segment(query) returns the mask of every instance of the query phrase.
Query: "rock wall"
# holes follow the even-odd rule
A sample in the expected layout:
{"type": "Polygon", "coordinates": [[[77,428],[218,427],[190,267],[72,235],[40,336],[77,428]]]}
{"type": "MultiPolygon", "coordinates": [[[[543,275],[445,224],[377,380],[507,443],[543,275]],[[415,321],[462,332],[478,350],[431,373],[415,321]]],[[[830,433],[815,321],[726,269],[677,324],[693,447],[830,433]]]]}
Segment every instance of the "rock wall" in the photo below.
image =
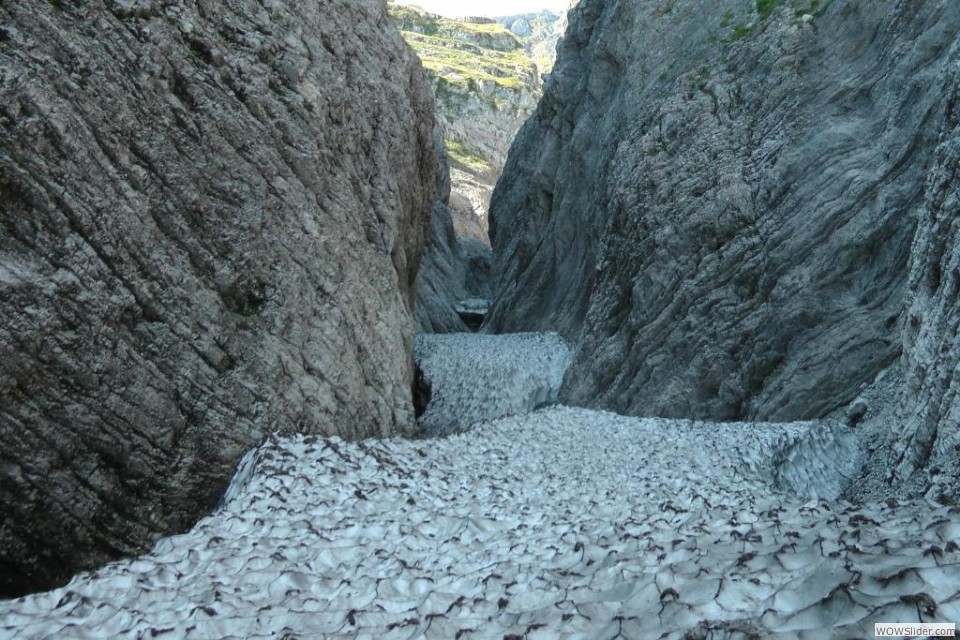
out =
{"type": "Polygon", "coordinates": [[[960,27],[960,6],[950,2],[834,3],[780,2],[773,8],[735,1],[678,0],[667,3],[584,1],[570,15],[570,25],[542,102],[515,142],[492,200],[491,234],[496,255],[497,295],[486,325],[490,331],[557,330],[579,344],[561,396],[566,402],[636,414],[718,419],[792,420],[821,416],[844,405],[900,355],[901,317],[910,247],[947,101],[946,72],[957,59],[951,46],[960,27]]]}
{"type": "Polygon", "coordinates": [[[17,2],[0,4],[0,437],[4,447],[0,465],[0,596],[54,586],[79,569],[142,550],[160,536],[185,529],[216,503],[242,453],[276,429],[359,437],[411,432],[415,427],[411,400],[414,282],[437,178],[432,92],[418,61],[388,20],[382,0],[301,2],[116,0],[83,3],[17,2]]]}
{"type": "MultiPolygon", "coordinates": [[[[908,299],[910,303],[905,325],[903,366],[906,373],[904,389],[904,407],[899,429],[895,429],[897,465],[893,477],[896,482],[917,487],[935,485],[937,496],[944,494],[955,502],[960,501],[960,469],[957,464],[960,459],[960,101],[960,68],[952,68],[953,90],[949,93],[948,125],[938,152],[937,163],[929,175],[927,204],[920,216],[919,227],[912,253],[908,299]]],[[[954,44],[955,55],[960,49],[960,44],[954,44]]]]}
{"type": "Polygon", "coordinates": [[[937,152],[937,161],[929,174],[926,205],[920,214],[917,234],[913,245],[903,337],[904,354],[894,371],[895,388],[884,388],[882,381],[871,388],[864,398],[865,417],[861,439],[871,445],[871,455],[858,481],[852,485],[849,494],[852,499],[882,499],[891,495],[922,496],[948,504],[960,503],[960,469],[956,463],[960,454],[960,220],[958,216],[960,167],[960,70],[954,68],[952,75],[953,90],[948,93],[947,125],[937,152]]]}
{"type": "Polygon", "coordinates": [[[451,184],[441,133],[438,128],[434,147],[442,161],[438,176],[437,193],[432,207],[427,240],[416,282],[415,320],[417,333],[445,333],[466,331],[467,327],[457,313],[456,306],[459,301],[468,297],[464,288],[466,263],[456,236],[449,206],[451,184]]]}
{"type": "Polygon", "coordinates": [[[462,332],[470,330],[459,312],[465,301],[478,300],[489,301],[491,294],[490,290],[492,255],[489,245],[470,237],[458,237],[450,207],[451,183],[441,132],[438,128],[435,144],[438,156],[441,160],[441,169],[438,175],[437,195],[433,204],[427,241],[416,282],[415,320],[418,333],[441,333],[462,332]]]}

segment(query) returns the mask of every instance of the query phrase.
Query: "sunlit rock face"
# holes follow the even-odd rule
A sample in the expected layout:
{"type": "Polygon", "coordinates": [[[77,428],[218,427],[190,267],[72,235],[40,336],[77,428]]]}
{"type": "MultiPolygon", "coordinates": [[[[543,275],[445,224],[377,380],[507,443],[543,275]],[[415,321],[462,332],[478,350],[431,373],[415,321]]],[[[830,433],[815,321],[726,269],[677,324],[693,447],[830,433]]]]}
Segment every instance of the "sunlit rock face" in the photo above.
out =
{"type": "Polygon", "coordinates": [[[0,9],[0,434],[4,446],[0,470],[0,596],[51,586],[78,570],[144,549],[160,535],[187,529],[216,503],[242,453],[276,429],[351,437],[413,432],[413,287],[437,180],[432,92],[421,67],[377,2],[133,1],[92,3],[4,3],[0,9]]]}
{"type": "Polygon", "coordinates": [[[821,416],[843,406],[899,356],[911,249],[951,91],[947,90],[957,57],[954,43],[960,24],[960,6],[945,0],[925,4],[780,2],[759,13],[754,3],[689,0],[661,3],[584,0],[570,15],[570,26],[535,116],[523,127],[512,149],[491,203],[491,235],[495,251],[495,300],[485,325],[490,332],[555,330],[579,345],[560,397],[565,402],[635,414],[717,419],[797,419],[821,416]]]}
{"type": "Polygon", "coordinates": [[[436,95],[437,115],[448,152],[451,176],[451,194],[449,204],[456,236],[473,238],[489,244],[487,215],[491,194],[517,130],[533,111],[542,92],[542,85],[538,65],[554,58],[535,50],[536,43],[546,42],[547,34],[518,37],[505,25],[488,18],[478,17],[455,19],[429,13],[418,7],[390,4],[390,14],[404,36],[421,58],[427,70],[436,95]]]}

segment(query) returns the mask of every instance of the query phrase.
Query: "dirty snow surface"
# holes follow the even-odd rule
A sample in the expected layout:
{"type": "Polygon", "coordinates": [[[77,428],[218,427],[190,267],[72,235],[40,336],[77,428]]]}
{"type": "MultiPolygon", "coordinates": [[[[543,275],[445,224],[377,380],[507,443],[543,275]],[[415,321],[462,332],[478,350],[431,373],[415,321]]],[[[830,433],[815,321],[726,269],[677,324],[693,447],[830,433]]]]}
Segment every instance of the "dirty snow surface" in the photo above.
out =
{"type": "Polygon", "coordinates": [[[807,447],[800,457],[784,451],[823,425],[712,424],[622,417],[606,413],[556,406],[481,424],[446,438],[349,442],[315,437],[275,437],[245,458],[222,508],[184,535],[164,539],[150,554],[77,576],[67,587],[0,604],[0,637],[59,638],[505,638],[623,638],[872,637],[874,621],[960,621],[960,514],[956,508],[924,503],[886,503],[857,507],[841,502],[791,497],[775,490],[778,464],[813,457],[824,447],[807,447]]]}
{"type": "Polygon", "coordinates": [[[427,435],[441,435],[460,431],[478,422],[529,412],[541,406],[555,403],[566,370],[571,363],[572,351],[559,335],[552,333],[524,333],[501,335],[456,333],[440,335],[420,335],[416,339],[415,357],[433,391],[430,403],[420,421],[421,430],[427,435]]]}

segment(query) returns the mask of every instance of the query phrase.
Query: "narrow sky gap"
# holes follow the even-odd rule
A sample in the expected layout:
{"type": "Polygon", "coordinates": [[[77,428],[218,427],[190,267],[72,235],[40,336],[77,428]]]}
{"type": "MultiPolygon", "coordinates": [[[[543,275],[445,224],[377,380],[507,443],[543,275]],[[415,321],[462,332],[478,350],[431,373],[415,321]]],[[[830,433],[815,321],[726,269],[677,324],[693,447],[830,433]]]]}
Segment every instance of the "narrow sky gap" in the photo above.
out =
{"type": "Polygon", "coordinates": [[[552,11],[559,14],[565,10],[569,4],[567,0],[420,0],[399,0],[396,4],[409,5],[417,5],[430,12],[449,17],[480,16],[492,17],[507,16],[539,11],[545,9],[552,11]]]}

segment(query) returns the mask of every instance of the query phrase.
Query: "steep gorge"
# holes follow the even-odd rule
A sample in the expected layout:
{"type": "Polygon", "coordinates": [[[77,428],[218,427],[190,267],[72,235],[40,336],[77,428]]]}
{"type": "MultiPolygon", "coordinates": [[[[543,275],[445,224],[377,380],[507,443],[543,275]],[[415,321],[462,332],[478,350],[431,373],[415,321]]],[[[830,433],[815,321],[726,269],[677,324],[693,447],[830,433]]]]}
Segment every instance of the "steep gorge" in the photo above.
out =
{"type": "MultiPolygon", "coordinates": [[[[421,331],[463,331],[452,302],[468,293],[465,260],[450,214],[450,181],[427,75],[391,25],[383,1],[292,3],[120,1],[0,7],[0,434],[6,444],[0,464],[0,596],[51,586],[76,571],[143,550],[162,535],[186,529],[215,503],[241,454],[276,430],[358,438],[414,433],[411,352],[414,318],[421,331]]],[[[500,281],[487,331],[558,330],[578,346],[560,400],[630,414],[757,420],[820,417],[842,409],[886,369],[902,370],[905,381],[892,412],[867,417],[883,437],[864,470],[863,494],[881,495],[893,487],[947,501],[960,497],[955,460],[960,450],[960,229],[957,216],[959,7],[947,0],[922,3],[802,2],[583,0],[536,113],[519,134],[493,199],[492,232],[500,281]]]]}

